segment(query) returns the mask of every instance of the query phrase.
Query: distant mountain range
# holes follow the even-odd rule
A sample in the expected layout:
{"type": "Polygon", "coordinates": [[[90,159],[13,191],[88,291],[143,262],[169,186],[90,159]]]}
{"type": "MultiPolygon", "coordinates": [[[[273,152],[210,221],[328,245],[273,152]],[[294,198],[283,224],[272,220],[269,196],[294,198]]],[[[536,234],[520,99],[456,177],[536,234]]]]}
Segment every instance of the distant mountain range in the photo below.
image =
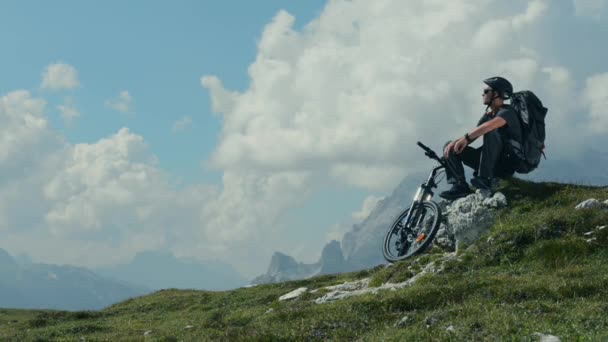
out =
{"type": "Polygon", "coordinates": [[[109,278],[100,276],[84,268],[79,267],[51,265],[38,263],[19,264],[10,254],[0,248],[0,307],[8,308],[79,310],[92,310],[99,309],[128,298],[140,296],[152,292],[148,288],[109,278]]]}
{"type": "Polygon", "coordinates": [[[247,284],[247,280],[228,264],[219,262],[210,262],[202,263],[192,260],[177,258],[168,252],[146,251],[137,254],[130,263],[103,268],[93,269],[99,274],[136,284],[141,284],[154,290],[171,288],[186,289],[225,290],[237,288],[247,284]]]}
{"type": "Polygon", "coordinates": [[[12,257],[6,250],[0,249],[0,308],[7,308],[77,310],[97,310],[126,299],[150,293],[156,290],[171,288],[186,289],[225,290],[237,288],[247,284],[247,280],[238,273],[228,264],[217,262],[201,263],[191,260],[175,258],[171,253],[149,251],[137,254],[130,263],[91,270],[81,267],[51,265],[31,262],[27,256],[12,257]]]}

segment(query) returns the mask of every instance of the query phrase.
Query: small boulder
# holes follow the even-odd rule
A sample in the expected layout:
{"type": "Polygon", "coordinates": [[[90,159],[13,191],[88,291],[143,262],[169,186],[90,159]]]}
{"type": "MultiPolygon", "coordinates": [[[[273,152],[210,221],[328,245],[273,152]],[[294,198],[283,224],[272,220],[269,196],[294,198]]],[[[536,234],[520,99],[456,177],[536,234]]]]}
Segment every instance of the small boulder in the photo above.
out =
{"type": "Polygon", "coordinates": [[[413,318],[408,316],[403,316],[399,321],[395,322],[393,326],[396,327],[401,327],[409,325],[412,321],[413,323],[413,318]]]}
{"type": "Polygon", "coordinates": [[[590,198],[578,204],[575,208],[576,210],[585,209],[590,209],[597,208],[603,206],[603,203],[596,199],[592,198],[590,198]]]}
{"type": "Polygon", "coordinates": [[[302,294],[306,292],[309,289],[306,287],[301,287],[286,294],[280,297],[279,296],[279,301],[281,301],[293,299],[298,297],[302,294]]]}
{"type": "Polygon", "coordinates": [[[506,207],[507,205],[507,200],[505,195],[499,192],[498,192],[493,195],[493,196],[489,198],[485,198],[482,203],[484,206],[494,208],[499,208],[506,207]]]}
{"type": "Polygon", "coordinates": [[[548,334],[544,334],[537,332],[532,335],[539,337],[539,342],[560,342],[561,340],[556,336],[548,334]]]}

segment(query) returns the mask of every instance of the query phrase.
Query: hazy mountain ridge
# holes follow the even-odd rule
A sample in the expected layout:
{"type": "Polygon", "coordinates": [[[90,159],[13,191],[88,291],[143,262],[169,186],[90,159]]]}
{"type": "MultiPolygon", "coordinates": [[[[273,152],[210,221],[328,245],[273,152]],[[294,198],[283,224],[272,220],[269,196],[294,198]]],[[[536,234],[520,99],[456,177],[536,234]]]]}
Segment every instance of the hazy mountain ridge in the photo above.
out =
{"type": "Polygon", "coordinates": [[[144,284],[148,287],[155,290],[171,288],[215,290],[226,290],[236,288],[247,284],[246,279],[236,271],[231,265],[217,261],[204,263],[175,257],[170,252],[146,251],[137,254],[130,263],[94,269],[101,274],[137,284],[144,284]]]}
{"type": "MultiPolygon", "coordinates": [[[[175,258],[171,253],[147,251],[137,254],[130,263],[92,270],[82,267],[25,262],[19,262],[7,252],[0,248],[0,308],[49,309],[74,310],[97,310],[126,299],[150,293],[155,290],[174,288],[186,289],[225,290],[236,288],[246,284],[246,279],[236,272],[230,265],[219,262],[204,264],[191,260],[175,258]]],[[[27,257],[20,257],[27,261],[27,257]]]]}
{"type": "Polygon", "coordinates": [[[100,309],[117,302],[151,292],[150,289],[118,280],[100,276],[85,268],[65,265],[53,265],[38,263],[20,265],[4,250],[0,248],[0,307],[9,308],[37,308],[71,310],[100,309]]]}

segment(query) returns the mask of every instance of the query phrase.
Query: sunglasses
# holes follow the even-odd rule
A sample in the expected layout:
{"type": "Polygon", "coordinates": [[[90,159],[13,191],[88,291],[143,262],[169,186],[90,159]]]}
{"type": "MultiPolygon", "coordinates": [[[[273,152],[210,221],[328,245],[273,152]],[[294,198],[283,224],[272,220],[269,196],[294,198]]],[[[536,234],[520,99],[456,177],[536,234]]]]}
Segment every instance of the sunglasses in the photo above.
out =
{"type": "Polygon", "coordinates": [[[494,89],[488,88],[487,88],[483,90],[483,94],[486,94],[492,91],[494,89]]]}

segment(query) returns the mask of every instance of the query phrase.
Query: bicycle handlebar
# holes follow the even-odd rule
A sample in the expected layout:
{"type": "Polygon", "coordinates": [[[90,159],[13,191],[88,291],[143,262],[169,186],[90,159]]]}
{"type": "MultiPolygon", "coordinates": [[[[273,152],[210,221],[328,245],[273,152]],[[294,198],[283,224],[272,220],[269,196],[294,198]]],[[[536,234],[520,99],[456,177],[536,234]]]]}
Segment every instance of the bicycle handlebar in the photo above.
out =
{"type": "Polygon", "coordinates": [[[423,144],[419,141],[416,143],[423,149],[427,152],[432,152],[432,150],[423,144]]]}
{"type": "Polygon", "coordinates": [[[426,155],[430,158],[437,160],[439,163],[443,165],[444,161],[440,158],[439,158],[435,152],[428,147],[423,144],[419,141],[416,143],[426,152],[425,155],[426,155]]]}

